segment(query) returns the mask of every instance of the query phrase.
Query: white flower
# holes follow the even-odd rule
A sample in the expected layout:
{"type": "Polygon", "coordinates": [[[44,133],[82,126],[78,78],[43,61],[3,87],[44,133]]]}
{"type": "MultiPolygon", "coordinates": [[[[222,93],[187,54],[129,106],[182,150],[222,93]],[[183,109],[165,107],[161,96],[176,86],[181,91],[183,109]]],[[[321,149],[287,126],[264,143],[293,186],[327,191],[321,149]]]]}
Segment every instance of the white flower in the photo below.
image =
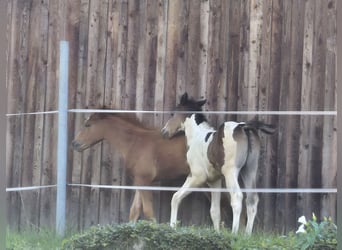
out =
{"type": "Polygon", "coordinates": [[[304,215],[298,218],[298,222],[305,225],[307,222],[305,216],[304,215]]]}
{"type": "Polygon", "coordinates": [[[305,226],[307,223],[305,216],[302,216],[298,218],[298,222],[301,223],[301,224],[296,232],[296,234],[301,233],[306,233],[305,226]]]}

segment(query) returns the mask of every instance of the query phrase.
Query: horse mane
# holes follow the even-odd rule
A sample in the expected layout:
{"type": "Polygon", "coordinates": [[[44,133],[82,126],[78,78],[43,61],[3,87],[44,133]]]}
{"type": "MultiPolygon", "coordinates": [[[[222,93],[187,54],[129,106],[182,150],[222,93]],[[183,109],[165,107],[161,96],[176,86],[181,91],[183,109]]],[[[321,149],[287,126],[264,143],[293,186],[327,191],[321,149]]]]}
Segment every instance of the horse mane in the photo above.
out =
{"type": "Polygon", "coordinates": [[[195,120],[197,125],[198,125],[204,122],[207,122],[207,120],[205,116],[203,115],[205,114],[199,113],[195,113],[195,120]]]}

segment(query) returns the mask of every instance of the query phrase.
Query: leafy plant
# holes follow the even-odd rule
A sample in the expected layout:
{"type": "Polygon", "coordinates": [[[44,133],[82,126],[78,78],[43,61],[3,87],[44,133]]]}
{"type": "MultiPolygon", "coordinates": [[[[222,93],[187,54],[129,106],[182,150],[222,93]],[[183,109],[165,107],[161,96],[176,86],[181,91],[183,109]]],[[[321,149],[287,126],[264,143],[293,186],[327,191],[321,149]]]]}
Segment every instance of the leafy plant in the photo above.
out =
{"type": "Polygon", "coordinates": [[[302,224],[297,232],[297,245],[298,249],[315,249],[319,250],[328,249],[337,249],[337,226],[332,222],[331,218],[327,218],[325,217],[323,221],[319,223],[314,213],[311,220],[307,221],[302,218],[302,224]]]}
{"type": "Polygon", "coordinates": [[[175,229],[165,224],[158,224],[146,221],[140,221],[136,224],[130,223],[118,225],[106,226],[95,226],[81,234],[75,235],[64,241],[63,246],[66,249],[140,249],[158,249],[162,250],[171,249],[199,249],[231,249],[230,244],[231,239],[226,237],[222,234],[218,233],[211,229],[207,228],[184,227],[175,229]]]}

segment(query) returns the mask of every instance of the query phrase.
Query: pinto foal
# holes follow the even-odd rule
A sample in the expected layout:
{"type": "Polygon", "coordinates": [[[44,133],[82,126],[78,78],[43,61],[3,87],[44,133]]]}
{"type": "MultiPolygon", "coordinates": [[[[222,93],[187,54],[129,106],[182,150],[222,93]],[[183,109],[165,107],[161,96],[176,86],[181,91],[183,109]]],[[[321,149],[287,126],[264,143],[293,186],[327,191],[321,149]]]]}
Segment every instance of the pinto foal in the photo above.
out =
{"type": "MultiPolygon", "coordinates": [[[[240,189],[238,178],[240,175],[246,188],[255,188],[260,146],[260,140],[258,134],[258,130],[268,134],[274,133],[274,127],[257,121],[243,122],[237,122],[229,121],[222,124],[217,131],[208,124],[204,115],[199,113],[191,114],[194,111],[201,111],[206,100],[195,101],[189,98],[186,92],[181,98],[180,104],[176,107],[176,111],[183,111],[182,113],[176,113],[166,124],[162,130],[162,134],[167,137],[171,138],[181,130],[185,131],[187,147],[187,160],[190,167],[190,173],[187,178],[181,189],[174,194],[171,203],[171,217],[170,222],[171,226],[175,225],[177,218],[178,208],[181,201],[191,192],[187,188],[199,187],[206,183],[213,188],[218,188],[222,187],[221,178],[222,174],[225,178],[226,185],[230,193],[233,214],[232,233],[238,233],[240,217],[242,206],[243,195],[240,189]],[[190,113],[183,113],[188,110],[190,113]]],[[[247,219],[246,233],[250,234],[252,232],[254,220],[257,212],[258,197],[258,193],[247,193],[246,204],[248,221],[247,219]]],[[[220,192],[212,192],[210,213],[215,229],[219,231],[220,216],[220,192]]]]}

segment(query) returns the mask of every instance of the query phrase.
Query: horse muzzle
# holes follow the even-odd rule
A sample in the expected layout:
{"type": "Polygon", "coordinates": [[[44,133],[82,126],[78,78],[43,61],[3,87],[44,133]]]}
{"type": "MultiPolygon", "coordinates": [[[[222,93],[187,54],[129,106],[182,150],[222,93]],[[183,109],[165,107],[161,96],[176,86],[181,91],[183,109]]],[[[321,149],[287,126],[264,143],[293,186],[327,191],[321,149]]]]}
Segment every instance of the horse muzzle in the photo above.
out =
{"type": "Polygon", "coordinates": [[[74,151],[75,150],[79,152],[83,151],[82,144],[79,142],[75,140],[73,140],[71,144],[71,145],[74,151]]]}

